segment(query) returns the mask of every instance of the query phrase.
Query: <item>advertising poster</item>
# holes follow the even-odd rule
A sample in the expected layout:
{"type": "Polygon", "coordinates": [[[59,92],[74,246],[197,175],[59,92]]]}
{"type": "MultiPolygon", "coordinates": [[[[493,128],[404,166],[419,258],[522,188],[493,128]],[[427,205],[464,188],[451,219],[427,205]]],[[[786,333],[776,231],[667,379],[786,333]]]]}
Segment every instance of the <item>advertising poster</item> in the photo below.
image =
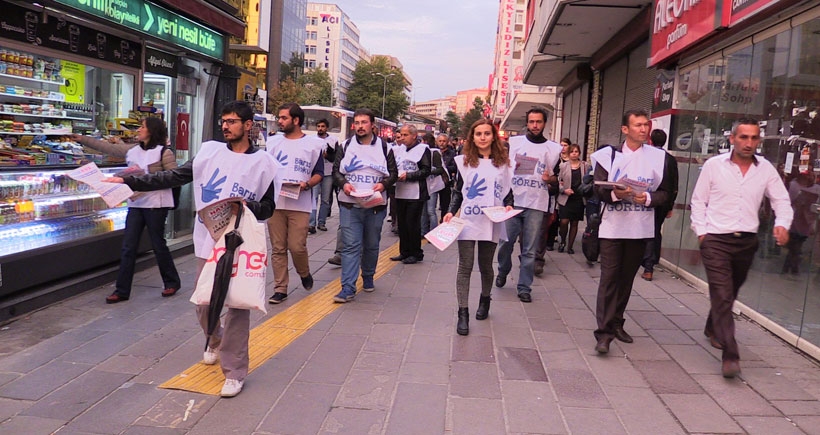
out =
{"type": "Polygon", "coordinates": [[[74,62],[64,60],[61,62],[62,68],[61,73],[65,81],[65,85],[60,86],[60,90],[65,96],[65,102],[85,104],[85,80],[86,70],[85,65],[74,62]]]}

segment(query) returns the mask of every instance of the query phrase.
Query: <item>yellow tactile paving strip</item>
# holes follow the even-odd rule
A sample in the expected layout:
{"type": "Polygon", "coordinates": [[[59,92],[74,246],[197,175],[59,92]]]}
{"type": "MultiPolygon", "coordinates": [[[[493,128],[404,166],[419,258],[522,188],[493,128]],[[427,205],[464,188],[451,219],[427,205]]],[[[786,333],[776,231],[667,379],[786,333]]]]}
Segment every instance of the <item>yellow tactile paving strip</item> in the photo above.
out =
{"type": "MultiPolygon", "coordinates": [[[[249,374],[307,331],[327,315],[343,305],[333,302],[332,297],[341,290],[340,278],[330,283],[282,311],[251,330],[249,340],[249,374]]],[[[183,390],[212,395],[219,395],[225,379],[218,364],[206,365],[199,362],[159,386],[161,388],[183,390]]],[[[388,259],[399,254],[399,247],[397,242],[380,253],[374,278],[378,279],[398,264],[388,259]]],[[[361,277],[357,282],[357,292],[362,289],[361,277]]]]}

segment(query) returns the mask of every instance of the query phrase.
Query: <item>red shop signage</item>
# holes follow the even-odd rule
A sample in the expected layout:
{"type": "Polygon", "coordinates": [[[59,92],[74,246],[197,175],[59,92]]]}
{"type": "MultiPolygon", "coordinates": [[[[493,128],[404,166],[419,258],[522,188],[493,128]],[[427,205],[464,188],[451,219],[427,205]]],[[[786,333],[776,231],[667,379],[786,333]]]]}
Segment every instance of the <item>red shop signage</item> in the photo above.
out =
{"type": "Polygon", "coordinates": [[[190,120],[190,114],[186,113],[178,113],[176,119],[177,119],[176,138],[175,144],[177,150],[189,150],[190,120]]]}
{"type": "Polygon", "coordinates": [[[751,16],[777,3],[780,0],[724,0],[723,12],[724,16],[723,22],[730,27],[733,26],[751,16]]]}
{"type": "Polygon", "coordinates": [[[651,50],[649,65],[653,66],[709,35],[721,26],[721,15],[719,7],[724,0],[655,0],[651,39],[651,50]]]}

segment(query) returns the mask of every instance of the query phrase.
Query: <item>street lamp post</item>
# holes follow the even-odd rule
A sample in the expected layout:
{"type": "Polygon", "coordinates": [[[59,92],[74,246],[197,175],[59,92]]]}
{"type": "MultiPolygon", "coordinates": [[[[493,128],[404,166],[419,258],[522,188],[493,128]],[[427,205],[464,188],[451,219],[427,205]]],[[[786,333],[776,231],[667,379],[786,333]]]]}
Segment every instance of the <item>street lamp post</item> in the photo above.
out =
{"type": "Polygon", "coordinates": [[[396,75],[394,74],[396,73],[382,74],[384,73],[382,73],[376,72],[371,74],[375,76],[379,76],[383,77],[384,81],[383,86],[383,91],[382,104],[381,117],[383,118],[385,117],[384,112],[385,108],[386,90],[386,82],[388,77],[396,75]]]}

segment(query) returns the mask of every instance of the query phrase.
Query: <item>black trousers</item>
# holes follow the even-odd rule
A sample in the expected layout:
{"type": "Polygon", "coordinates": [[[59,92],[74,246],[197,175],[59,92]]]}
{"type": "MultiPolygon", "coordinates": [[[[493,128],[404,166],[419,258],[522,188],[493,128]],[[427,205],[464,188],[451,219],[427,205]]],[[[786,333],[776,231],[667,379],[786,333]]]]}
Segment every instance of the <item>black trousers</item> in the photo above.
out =
{"type": "Polygon", "coordinates": [[[399,244],[400,255],[403,257],[413,256],[420,260],[423,259],[424,253],[421,248],[421,217],[422,211],[425,206],[425,201],[419,200],[414,200],[396,199],[396,217],[398,220],[399,244]]]}
{"type": "Polygon", "coordinates": [[[597,328],[594,332],[596,339],[613,338],[616,327],[624,325],[624,313],[630,297],[634,280],[641,263],[647,239],[600,239],[600,257],[601,275],[598,289],[596,310],[597,328]]]}
{"type": "Polygon", "coordinates": [[[654,265],[659,264],[662,242],[662,233],[661,235],[662,226],[666,218],[668,211],[665,209],[656,208],[654,211],[655,214],[654,219],[654,239],[649,239],[647,243],[643,258],[642,265],[647,272],[654,272],[654,265]]]}
{"type": "Polygon", "coordinates": [[[712,336],[723,345],[722,361],[739,361],[739,355],[737,343],[735,339],[735,326],[732,311],[732,306],[738,295],[739,290],[746,279],[759,243],[756,233],[736,233],[734,234],[707,234],[701,243],[700,248],[701,258],[706,272],[709,289],[711,308],[706,323],[704,333],[708,336],[712,336]]]}
{"type": "Polygon", "coordinates": [[[451,201],[451,187],[448,183],[443,190],[438,191],[439,195],[440,213],[441,218],[449,212],[449,208],[451,201]]]}

